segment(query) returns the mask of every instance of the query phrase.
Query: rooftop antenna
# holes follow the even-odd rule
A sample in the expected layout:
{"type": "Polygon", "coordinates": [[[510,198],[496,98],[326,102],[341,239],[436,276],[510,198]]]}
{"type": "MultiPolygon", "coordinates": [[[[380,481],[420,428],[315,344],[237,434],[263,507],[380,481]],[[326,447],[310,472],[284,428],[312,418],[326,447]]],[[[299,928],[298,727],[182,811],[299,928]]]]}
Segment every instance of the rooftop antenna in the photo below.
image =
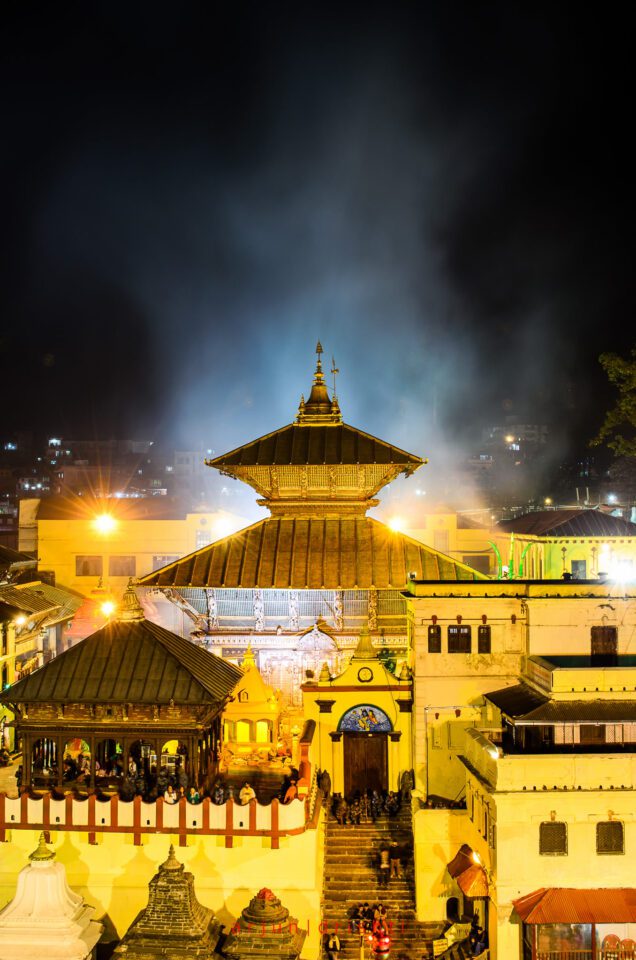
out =
{"type": "Polygon", "coordinates": [[[331,372],[333,376],[333,393],[334,399],[336,396],[336,376],[341,371],[336,367],[335,363],[335,359],[332,354],[332,365],[331,372]]]}

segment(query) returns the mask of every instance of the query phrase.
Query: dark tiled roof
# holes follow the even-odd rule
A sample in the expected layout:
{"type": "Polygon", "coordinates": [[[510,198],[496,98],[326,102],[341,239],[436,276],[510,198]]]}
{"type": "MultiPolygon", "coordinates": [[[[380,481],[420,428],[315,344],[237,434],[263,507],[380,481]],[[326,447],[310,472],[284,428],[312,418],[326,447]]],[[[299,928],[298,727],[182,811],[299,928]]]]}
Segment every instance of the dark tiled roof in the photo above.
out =
{"type": "Polygon", "coordinates": [[[140,579],[140,586],[185,587],[310,589],[333,588],[351,589],[355,588],[402,589],[406,586],[409,572],[413,572],[417,580],[447,581],[488,579],[474,570],[402,534],[394,532],[378,521],[365,517],[327,518],[272,518],[259,522],[140,579]]]}
{"type": "Polygon", "coordinates": [[[586,700],[552,700],[539,694],[523,683],[486,694],[485,698],[496,705],[507,717],[524,724],[581,723],[621,723],[636,722],[636,700],[608,700],[604,699],[586,700]]]}
{"type": "Polygon", "coordinates": [[[347,424],[327,425],[303,425],[291,424],[207,462],[211,466],[221,470],[235,466],[277,465],[396,464],[415,469],[425,461],[347,424]]]}
{"type": "Polygon", "coordinates": [[[521,683],[484,694],[485,698],[496,706],[507,716],[513,719],[524,715],[549,702],[549,698],[541,695],[525,684],[521,683]]]}
{"type": "Polygon", "coordinates": [[[220,702],[234,687],[243,674],[240,669],[203,649],[147,620],[113,621],[7,689],[0,697],[0,702],[72,702],[96,703],[131,702],[143,704],[167,704],[171,699],[177,704],[200,705],[220,702]]]}
{"type": "Polygon", "coordinates": [[[0,544],[0,569],[6,569],[14,564],[36,564],[35,558],[25,553],[17,551],[7,546],[0,544]]]}
{"type": "Polygon", "coordinates": [[[15,606],[28,613],[43,613],[54,609],[59,606],[59,601],[50,599],[41,592],[34,588],[27,588],[19,589],[6,584],[0,587],[0,600],[11,605],[15,606]]]}
{"type": "Polygon", "coordinates": [[[636,536],[636,525],[622,518],[596,510],[583,510],[573,509],[569,510],[539,511],[529,513],[511,520],[500,521],[497,525],[497,530],[536,536],[565,537],[595,537],[636,536]]]}

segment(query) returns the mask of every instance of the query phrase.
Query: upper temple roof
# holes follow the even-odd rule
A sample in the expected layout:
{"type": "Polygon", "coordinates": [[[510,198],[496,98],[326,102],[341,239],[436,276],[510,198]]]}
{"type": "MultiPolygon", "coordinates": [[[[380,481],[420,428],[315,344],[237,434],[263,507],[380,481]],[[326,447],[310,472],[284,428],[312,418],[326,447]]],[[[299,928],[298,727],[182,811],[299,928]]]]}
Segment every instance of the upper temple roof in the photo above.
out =
{"type": "Polygon", "coordinates": [[[233,466],[329,465],[385,464],[402,466],[409,474],[423,464],[424,460],[358,429],[343,423],[331,425],[314,425],[293,423],[286,426],[211,460],[206,461],[207,465],[224,470],[233,466]]]}
{"type": "Polygon", "coordinates": [[[411,474],[427,461],[343,422],[335,392],[331,398],[325,382],[320,358],[322,348],[319,342],[317,346],[318,361],[309,400],[301,399],[297,417],[294,422],[211,460],[206,460],[206,464],[249,484],[269,501],[283,501],[312,500],[314,504],[326,501],[333,507],[334,501],[361,502],[371,507],[370,498],[400,473],[411,474]]]}

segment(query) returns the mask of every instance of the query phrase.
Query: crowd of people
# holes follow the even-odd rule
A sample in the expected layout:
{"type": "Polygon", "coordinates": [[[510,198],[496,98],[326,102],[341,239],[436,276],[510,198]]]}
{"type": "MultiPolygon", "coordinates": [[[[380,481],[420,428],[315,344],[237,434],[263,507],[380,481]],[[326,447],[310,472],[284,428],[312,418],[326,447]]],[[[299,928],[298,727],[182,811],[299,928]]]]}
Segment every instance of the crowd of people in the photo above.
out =
{"type": "Polygon", "coordinates": [[[359,824],[363,822],[374,822],[383,815],[393,818],[397,817],[401,806],[401,799],[399,794],[393,791],[380,791],[370,789],[365,791],[356,791],[348,800],[339,793],[334,794],[332,801],[332,815],[341,825],[350,824],[359,824]]]}
{"type": "MultiPolygon", "coordinates": [[[[152,802],[161,796],[166,803],[173,804],[183,799],[192,804],[200,803],[207,795],[215,805],[221,805],[230,800],[245,805],[258,796],[254,788],[247,780],[237,791],[232,785],[218,778],[209,789],[191,784],[182,758],[178,756],[175,764],[170,766],[150,764],[147,759],[131,757],[125,772],[123,754],[119,753],[100,764],[96,759],[95,766],[95,779],[98,789],[107,778],[111,787],[115,786],[121,799],[130,800],[139,795],[147,802],[152,802]]],[[[90,755],[80,752],[76,757],[66,753],[63,762],[62,786],[88,785],[90,781],[90,755]]],[[[282,781],[278,794],[279,802],[287,804],[299,796],[298,789],[299,771],[292,767],[282,781]]],[[[55,764],[45,768],[43,764],[39,770],[53,785],[57,783],[58,768],[55,764]]],[[[21,764],[15,773],[18,789],[21,785],[23,769],[21,764]]],[[[38,773],[38,768],[34,768],[34,775],[38,773]]]]}

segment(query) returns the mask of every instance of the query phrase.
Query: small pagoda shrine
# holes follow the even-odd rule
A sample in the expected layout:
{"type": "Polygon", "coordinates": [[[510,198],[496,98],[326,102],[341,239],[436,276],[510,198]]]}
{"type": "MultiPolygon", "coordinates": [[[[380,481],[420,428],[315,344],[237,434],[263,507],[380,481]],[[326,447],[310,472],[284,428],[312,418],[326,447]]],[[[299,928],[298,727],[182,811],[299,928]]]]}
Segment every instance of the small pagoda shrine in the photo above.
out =
{"type": "Polygon", "coordinates": [[[212,910],[201,905],[196,898],[193,874],[185,871],[184,865],[176,859],[172,844],[167,859],[149,883],[149,894],[148,905],[136,918],[114,952],[114,957],[124,957],[128,960],[175,960],[179,958],[204,958],[208,960],[217,957],[215,950],[219,938],[221,927],[212,910]]]}
{"type": "Polygon", "coordinates": [[[223,717],[224,727],[224,749],[230,751],[235,759],[258,764],[269,760],[277,752],[281,707],[281,695],[265,682],[255,662],[254,654],[249,646],[242,663],[243,676],[234,691],[233,699],[227,704],[223,717]]]}
{"type": "Polygon", "coordinates": [[[163,767],[184,769],[190,783],[203,783],[216,772],[216,752],[220,742],[221,713],[242,673],[240,668],[147,620],[131,583],[124,594],[119,614],[101,628],[0,694],[0,702],[11,705],[24,756],[22,789],[34,786],[46,789],[80,786],[84,789],[116,789],[134,762],[136,775],[147,777],[163,767]],[[79,746],[79,764],[74,761],[79,746]]]}
{"type": "Polygon", "coordinates": [[[37,848],[29,857],[30,863],[21,870],[18,876],[16,896],[0,912],[0,960],[40,960],[44,955],[50,960],[85,960],[94,956],[94,950],[103,930],[103,925],[91,919],[96,909],[88,906],[82,897],[71,890],[67,883],[65,867],[55,860],[55,852],[47,847],[43,832],[37,848]]]}
{"type": "Polygon", "coordinates": [[[298,929],[297,922],[270,889],[262,888],[250,902],[234,925],[223,946],[223,956],[232,960],[252,960],[257,957],[274,957],[286,960],[298,960],[308,932],[298,929]]]}

